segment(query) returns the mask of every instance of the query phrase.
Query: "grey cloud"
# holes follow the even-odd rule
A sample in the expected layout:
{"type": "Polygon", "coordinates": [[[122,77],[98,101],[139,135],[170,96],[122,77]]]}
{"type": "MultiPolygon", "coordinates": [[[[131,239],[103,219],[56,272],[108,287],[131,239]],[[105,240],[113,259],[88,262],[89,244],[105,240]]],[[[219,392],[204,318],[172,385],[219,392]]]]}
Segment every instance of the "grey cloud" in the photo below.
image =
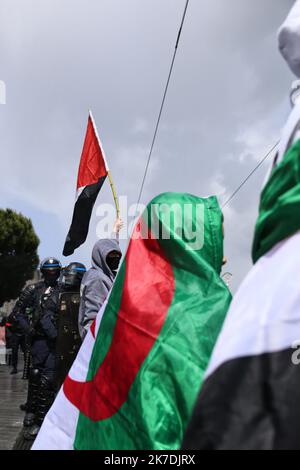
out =
{"type": "MultiPolygon", "coordinates": [[[[7,105],[0,107],[0,159],[1,190],[16,201],[27,201],[42,213],[46,212],[57,218],[59,224],[53,234],[54,246],[61,250],[72,212],[77,169],[86,125],[88,108],[92,108],[119,193],[128,195],[129,203],[136,201],[184,5],[184,0],[56,0],[0,0],[0,78],[7,83],[7,105]]],[[[216,190],[229,195],[253,167],[279,134],[288,112],[288,93],[292,77],[277,49],[276,31],[294,2],[278,0],[191,0],[158,136],[143,196],[144,203],[157,193],[168,190],[183,191],[204,195],[216,190]]],[[[234,274],[233,289],[237,287],[250,266],[250,250],[260,191],[266,169],[265,165],[240,193],[225,212],[226,228],[226,252],[230,260],[228,267],[234,274]]],[[[95,237],[96,220],[94,216],[86,245],[76,254],[87,263],[95,237]]],[[[106,202],[111,200],[108,184],[100,199],[106,202]]],[[[41,243],[41,256],[47,255],[47,244],[41,243]]]]}

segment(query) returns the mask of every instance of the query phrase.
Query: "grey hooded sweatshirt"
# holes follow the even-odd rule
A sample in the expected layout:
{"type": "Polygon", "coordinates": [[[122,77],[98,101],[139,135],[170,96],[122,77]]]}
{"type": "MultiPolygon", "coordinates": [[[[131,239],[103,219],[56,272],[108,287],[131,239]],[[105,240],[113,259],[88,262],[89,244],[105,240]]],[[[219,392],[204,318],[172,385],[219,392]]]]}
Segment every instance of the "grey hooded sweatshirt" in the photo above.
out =
{"type": "Polygon", "coordinates": [[[81,285],[81,299],[79,313],[79,330],[81,338],[84,338],[91,324],[96,317],[108,294],[113,284],[115,276],[113,272],[109,267],[106,261],[107,255],[112,251],[117,251],[121,254],[118,239],[102,239],[97,242],[94,247],[92,253],[92,266],[84,275],[81,285]]]}

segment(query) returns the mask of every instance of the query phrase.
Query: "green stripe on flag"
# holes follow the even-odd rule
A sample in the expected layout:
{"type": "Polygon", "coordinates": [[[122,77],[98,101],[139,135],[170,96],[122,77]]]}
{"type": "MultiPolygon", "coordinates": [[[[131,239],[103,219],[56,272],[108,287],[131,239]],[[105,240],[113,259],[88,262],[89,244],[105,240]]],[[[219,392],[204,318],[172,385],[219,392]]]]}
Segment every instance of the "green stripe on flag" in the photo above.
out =
{"type": "Polygon", "coordinates": [[[300,229],[300,141],[297,141],[288,151],[282,160],[273,170],[269,180],[262,192],[261,196],[258,219],[256,224],[252,252],[252,257],[254,263],[271,249],[279,242],[287,238],[300,229]]]}

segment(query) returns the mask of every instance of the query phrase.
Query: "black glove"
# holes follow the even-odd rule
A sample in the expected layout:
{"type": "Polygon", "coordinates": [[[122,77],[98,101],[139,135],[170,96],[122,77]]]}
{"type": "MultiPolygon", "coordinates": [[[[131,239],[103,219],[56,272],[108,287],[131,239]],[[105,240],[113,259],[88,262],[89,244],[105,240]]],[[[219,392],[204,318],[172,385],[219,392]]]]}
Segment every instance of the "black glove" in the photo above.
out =
{"type": "Polygon", "coordinates": [[[0,327],[4,327],[6,325],[7,321],[7,317],[5,316],[1,318],[0,323],[0,327]]]}
{"type": "Polygon", "coordinates": [[[26,336],[27,336],[30,341],[36,333],[35,329],[33,327],[29,327],[28,331],[26,332],[26,336]]]}

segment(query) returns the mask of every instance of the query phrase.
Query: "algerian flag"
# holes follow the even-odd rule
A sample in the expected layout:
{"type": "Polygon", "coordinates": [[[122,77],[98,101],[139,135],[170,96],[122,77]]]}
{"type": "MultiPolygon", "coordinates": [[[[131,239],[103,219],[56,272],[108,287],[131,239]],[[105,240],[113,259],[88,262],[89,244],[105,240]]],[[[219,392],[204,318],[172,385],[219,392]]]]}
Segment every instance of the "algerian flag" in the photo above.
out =
{"type": "Polygon", "coordinates": [[[156,197],[148,206],[137,225],[130,242],[129,247],[106,305],[100,311],[56,400],[45,420],[33,449],[175,449],[179,447],[197,396],[207,364],[230,303],[231,295],[220,277],[223,253],[222,213],[215,197],[203,199],[187,194],[167,193],[156,197]]]}

